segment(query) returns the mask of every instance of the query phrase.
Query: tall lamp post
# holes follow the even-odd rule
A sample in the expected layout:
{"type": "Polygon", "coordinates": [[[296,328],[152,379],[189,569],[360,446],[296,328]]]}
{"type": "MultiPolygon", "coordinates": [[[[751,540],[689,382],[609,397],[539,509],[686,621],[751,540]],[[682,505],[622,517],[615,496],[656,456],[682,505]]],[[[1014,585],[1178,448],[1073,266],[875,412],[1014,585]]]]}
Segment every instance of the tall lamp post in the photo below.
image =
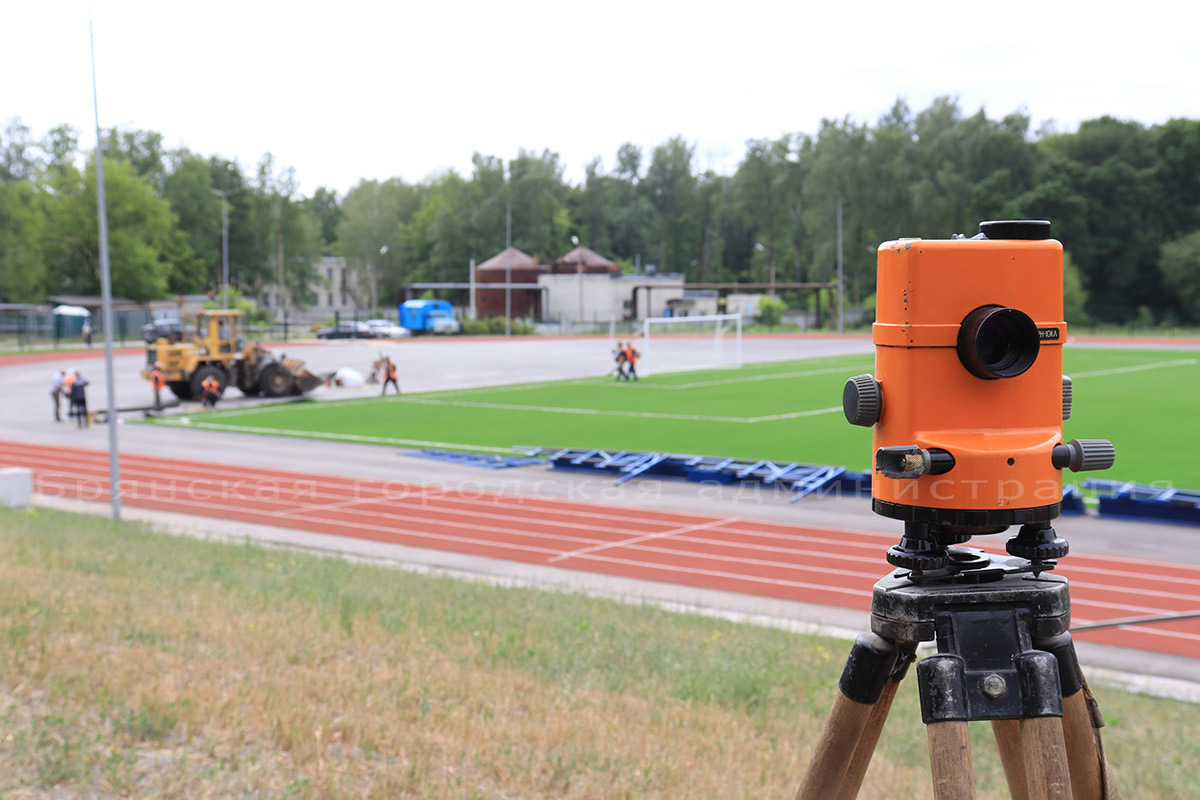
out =
{"type": "MultiPolygon", "coordinates": [[[[378,306],[378,260],[373,258],[371,266],[371,310],[372,316],[375,316],[378,306]]],[[[384,257],[389,251],[388,245],[382,245],[379,251],[379,257],[384,257]]]]}
{"type": "MultiPolygon", "coordinates": [[[[579,307],[578,314],[577,325],[583,322],[585,306],[584,305],[584,265],[582,253],[577,253],[577,275],[579,307]]],[[[575,235],[571,235],[571,241],[577,250],[579,247],[579,238],[575,235]]]]}
{"type": "Polygon", "coordinates": [[[222,281],[223,309],[229,309],[228,295],[229,275],[228,252],[228,196],[242,192],[245,188],[238,188],[222,192],[212,188],[210,192],[222,198],[222,281]]]}

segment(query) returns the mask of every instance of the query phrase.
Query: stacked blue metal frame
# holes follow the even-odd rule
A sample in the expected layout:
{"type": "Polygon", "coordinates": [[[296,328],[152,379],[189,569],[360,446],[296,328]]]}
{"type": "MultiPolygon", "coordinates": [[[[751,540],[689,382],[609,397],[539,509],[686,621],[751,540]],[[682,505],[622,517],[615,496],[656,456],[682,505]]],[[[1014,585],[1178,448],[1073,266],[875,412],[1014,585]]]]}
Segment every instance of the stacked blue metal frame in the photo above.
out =
{"type": "Polygon", "coordinates": [[[543,459],[528,457],[484,454],[449,450],[424,449],[415,451],[410,451],[406,454],[419,457],[444,461],[460,465],[497,469],[545,463],[543,459]]]}
{"type": "Polygon", "coordinates": [[[1101,515],[1106,515],[1177,522],[1200,526],[1200,492],[1107,480],[1090,479],[1084,482],[1084,488],[1099,490],[1099,510],[1101,515]]]}
{"type": "MultiPolygon", "coordinates": [[[[870,495],[871,471],[851,472],[845,467],[655,452],[570,449],[521,448],[526,457],[476,454],[445,450],[410,451],[412,455],[478,467],[501,468],[548,463],[558,469],[599,470],[617,475],[617,485],[637,477],[678,478],[698,482],[729,484],[746,483],[774,486],[791,493],[793,502],[813,494],[864,497],[870,495]]],[[[1200,526],[1200,492],[1089,478],[1082,488],[1097,490],[1100,515],[1176,522],[1200,526]]],[[[1085,513],[1083,494],[1077,486],[1069,484],[1063,487],[1062,513],[1085,513]]]]}
{"type": "Polygon", "coordinates": [[[639,476],[682,478],[697,482],[715,482],[724,484],[749,483],[776,486],[793,494],[793,501],[814,493],[852,494],[856,497],[870,491],[870,472],[850,472],[844,467],[692,455],[654,452],[563,449],[556,451],[544,451],[553,467],[562,469],[601,470],[618,474],[618,485],[639,476]]]}

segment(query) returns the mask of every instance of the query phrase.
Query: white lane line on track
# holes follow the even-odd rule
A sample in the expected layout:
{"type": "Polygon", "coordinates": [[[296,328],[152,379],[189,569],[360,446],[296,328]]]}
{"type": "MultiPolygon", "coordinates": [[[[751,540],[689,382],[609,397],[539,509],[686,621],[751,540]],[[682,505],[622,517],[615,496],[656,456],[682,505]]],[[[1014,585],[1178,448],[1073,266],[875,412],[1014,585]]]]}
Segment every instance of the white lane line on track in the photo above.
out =
{"type": "Polygon", "coordinates": [[[255,433],[271,435],[281,435],[341,441],[423,447],[452,448],[466,450],[492,452],[512,455],[514,451],[510,448],[492,447],[466,443],[452,443],[400,438],[327,433],[287,429],[232,425],[204,422],[189,422],[158,422],[154,424],[163,424],[177,427],[245,433],[255,433]]]}
{"type": "Polygon", "coordinates": [[[696,531],[705,530],[738,521],[737,517],[728,517],[699,524],[672,529],[665,531],[597,545],[577,550],[564,552],[550,559],[548,563],[555,563],[563,560],[609,549],[636,545],[644,542],[696,531]]]}
{"type": "MultiPolygon", "coordinates": [[[[395,536],[412,536],[416,538],[451,541],[495,547],[513,552],[551,556],[561,554],[561,549],[552,549],[528,543],[521,544],[466,536],[459,536],[443,531],[437,532],[419,531],[402,525],[395,527],[363,523],[355,528],[374,530],[395,536]]],[[[729,578],[784,585],[811,586],[806,583],[781,579],[760,579],[752,575],[660,564],[654,561],[626,558],[620,559],[598,556],[594,553],[578,553],[580,560],[596,560],[653,569],[701,575],[711,574],[729,578]]],[[[480,532],[484,531],[516,536],[528,540],[561,539],[563,535],[520,531],[477,524],[456,524],[432,518],[405,516],[397,516],[397,520],[411,524],[423,522],[438,524],[451,529],[480,532]]],[[[689,554],[695,558],[756,567],[780,567],[778,560],[708,553],[689,554]]],[[[1126,613],[1164,613],[1170,609],[1101,602],[1092,603],[1081,600],[1077,604],[1085,614],[1088,605],[1126,613]]],[[[675,557],[679,556],[679,550],[633,545],[633,549],[648,553],[659,553],[675,557]]],[[[210,515],[214,509],[212,502],[198,503],[181,502],[180,506],[196,508],[200,515],[210,515]]],[[[829,569],[823,569],[815,565],[786,565],[794,573],[816,572],[828,573],[829,569]]],[[[877,573],[862,573],[844,570],[835,570],[838,574],[870,580],[877,578],[877,573]]],[[[1161,634],[1186,639],[1194,635],[1165,632],[1161,634]]],[[[647,539],[657,538],[654,534],[639,538],[647,539]]],[[[757,548],[747,548],[752,554],[757,548]]],[[[632,539],[623,543],[632,545],[632,539]]]]}

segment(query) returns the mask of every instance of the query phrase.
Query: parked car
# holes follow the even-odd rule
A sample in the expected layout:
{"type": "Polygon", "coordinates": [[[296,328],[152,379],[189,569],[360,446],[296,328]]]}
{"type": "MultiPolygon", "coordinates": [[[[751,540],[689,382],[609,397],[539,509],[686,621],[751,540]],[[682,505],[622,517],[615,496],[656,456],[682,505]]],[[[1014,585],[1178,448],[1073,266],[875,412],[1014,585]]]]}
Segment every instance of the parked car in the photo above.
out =
{"type": "Polygon", "coordinates": [[[316,335],[320,339],[374,338],[366,322],[341,322],[334,326],[330,326],[319,329],[316,335]]]}
{"type": "Polygon", "coordinates": [[[142,326],[142,338],[147,343],[153,343],[163,337],[173,344],[181,341],[183,337],[183,323],[179,318],[162,318],[150,322],[142,326]]]}
{"type": "Polygon", "coordinates": [[[411,335],[411,331],[388,320],[380,319],[368,320],[366,323],[374,338],[397,338],[406,337],[411,335]]]}

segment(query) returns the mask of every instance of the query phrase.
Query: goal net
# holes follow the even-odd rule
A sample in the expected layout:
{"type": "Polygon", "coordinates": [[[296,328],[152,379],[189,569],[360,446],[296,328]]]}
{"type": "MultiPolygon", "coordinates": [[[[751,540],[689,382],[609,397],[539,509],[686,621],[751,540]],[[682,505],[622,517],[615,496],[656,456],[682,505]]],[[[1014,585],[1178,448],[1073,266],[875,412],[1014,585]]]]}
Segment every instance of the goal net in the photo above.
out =
{"type": "Polygon", "coordinates": [[[637,364],[637,372],[643,376],[657,373],[714,368],[742,367],[742,316],[735,314],[713,315],[648,318],[644,320],[643,335],[639,346],[641,357],[637,364]]]}

